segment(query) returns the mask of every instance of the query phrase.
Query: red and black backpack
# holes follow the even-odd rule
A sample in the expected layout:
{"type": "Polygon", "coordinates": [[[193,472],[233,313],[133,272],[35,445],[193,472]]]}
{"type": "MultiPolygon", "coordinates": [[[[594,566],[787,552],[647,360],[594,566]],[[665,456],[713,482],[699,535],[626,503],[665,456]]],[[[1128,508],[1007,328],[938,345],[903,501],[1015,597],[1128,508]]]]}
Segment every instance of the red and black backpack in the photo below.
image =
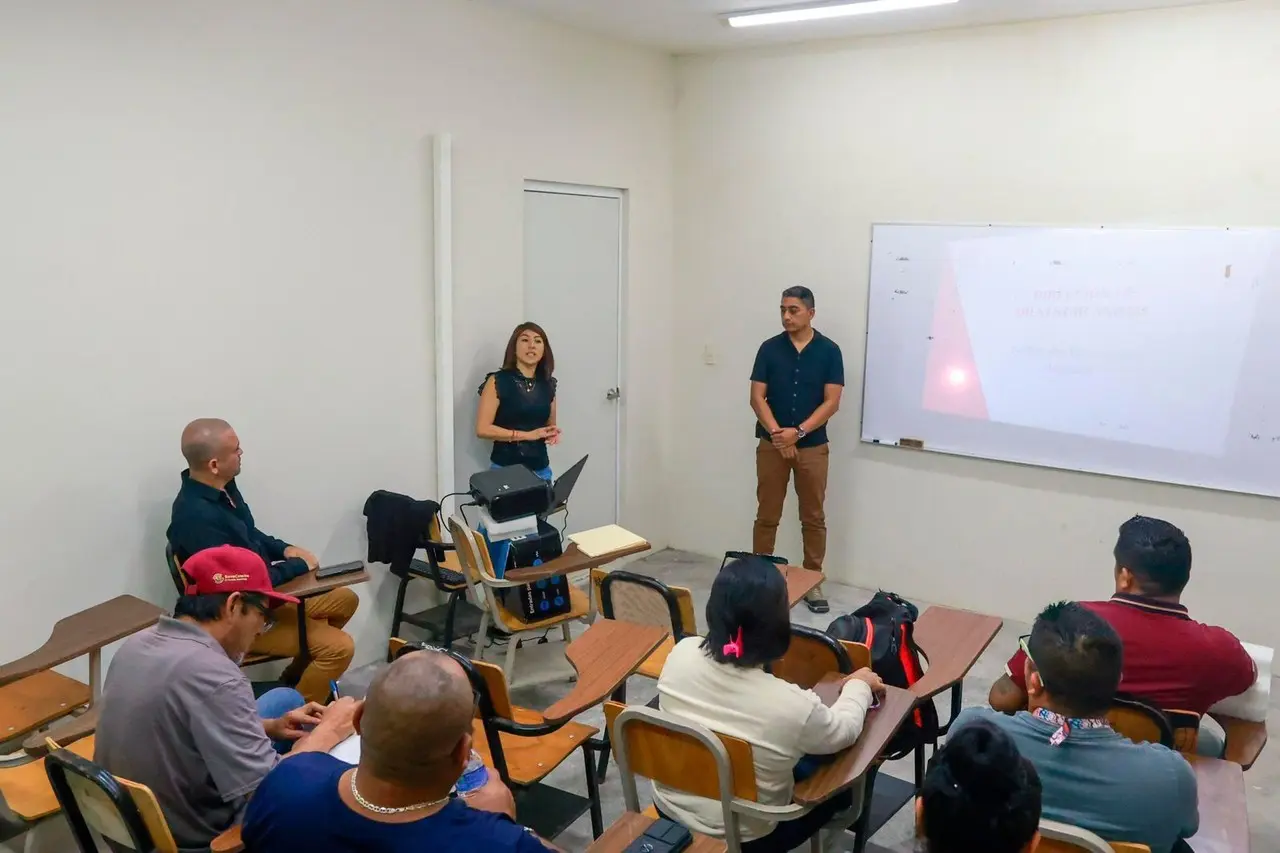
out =
{"type": "MultiPolygon", "coordinates": [[[[863,643],[870,648],[873,669],[886,684],[907,689],[924,675],[920,653],[914,639],[914,624],[918,616],[918,608],[894,593],[879,591],[869,602],[848,615],[839,617],[828,626],[827,633],[837,639],[863,643]]],[[[901,757],[913,751],[919,744],[937,742],[940,722],[933,702],[925,702],[918,706],[906,720],[888,747],[891,757],[901,757]]]]}

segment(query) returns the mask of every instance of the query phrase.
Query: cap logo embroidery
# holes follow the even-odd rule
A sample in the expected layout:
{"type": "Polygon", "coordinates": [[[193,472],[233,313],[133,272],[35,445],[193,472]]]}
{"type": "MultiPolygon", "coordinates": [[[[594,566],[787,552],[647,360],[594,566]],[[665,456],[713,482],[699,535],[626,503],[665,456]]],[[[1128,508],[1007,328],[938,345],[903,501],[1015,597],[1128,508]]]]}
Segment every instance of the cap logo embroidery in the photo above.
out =
{"type": "Polygon", "coordinates": [[[249,575],[245,574],[226,574],[220,572],[212,574],[212,579],[215,584],[222,584],[225,582],[244,582],[249,580],[249,575]]]}

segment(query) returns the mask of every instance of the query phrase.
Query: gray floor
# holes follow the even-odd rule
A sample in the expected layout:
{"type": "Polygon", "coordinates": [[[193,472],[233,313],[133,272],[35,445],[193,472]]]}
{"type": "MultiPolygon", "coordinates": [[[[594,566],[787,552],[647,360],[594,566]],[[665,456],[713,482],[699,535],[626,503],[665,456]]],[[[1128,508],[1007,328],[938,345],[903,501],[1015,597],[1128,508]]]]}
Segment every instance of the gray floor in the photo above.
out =
{"type": "MultiPolygon", "coordinates": [[[[1253,851],[1280,851],[1280,749],[1273,744],[1245,776],[1248,798],[1253,851]]],[[[718,563],[701,556],[668,549],[631,563],[627,568],[643,571],[671,584],[688,587],[694,592],[701,625],[701,611],[718,563]]],[[[1028,630],[1028,625],[1008,621],[986,654],[977,663],[965,683],[965,706],[985,704],[988,686],[1003,672],[1005,661],[1016,644],[1016,638],[1028,630]]],[[[833,613],[819,618],[800,605],[793,612],[794,621],[823,629],[835,615],[855,609],[871,596],[870,590],[831,583],[825,587],[833,613]]],[[[517,683],[544,668],[566,666],[561,656],[557,661],[558,642],[517,653],[516,676],[517,683]]],[[[905,808],[873,838],[875,845],[899,851],[910,851],[913,826],[910,810],[905,808]]],[[[513,697],[518,704],[535,709],[545,708],[569,690],[568,680],[515,689],[513,697]]],[[[547,781],[556,787],[585,794],[583,762],[575,756],[551,774],[547,781]]],[[[601,790],[606,826],[623,812],[622,792],[613,765],[601,790]]],[[[591,844],[589,820],[585,815],[555,841],[565,851],[583,851],[591,844]]],[[[629,684],[629,701],[646,702],[655,694],[654,682],[634,677],[629,684]]],[[[909,760],[886,765],[887,773],[909,780],[913,771],[909,760]]],[[[1275,732],[1280,721],[1280,695],[1273,693],[1273,706],[1268,725],[1275,732]]],[[[598,708],[577,718],[581,722],[602,727],[604,717],[598,708]]],[[[945,717],[949,709],[939,702],[939,712],[945,717]]],[[[915,601],[922,609],[933,602],[915,601]]]]}

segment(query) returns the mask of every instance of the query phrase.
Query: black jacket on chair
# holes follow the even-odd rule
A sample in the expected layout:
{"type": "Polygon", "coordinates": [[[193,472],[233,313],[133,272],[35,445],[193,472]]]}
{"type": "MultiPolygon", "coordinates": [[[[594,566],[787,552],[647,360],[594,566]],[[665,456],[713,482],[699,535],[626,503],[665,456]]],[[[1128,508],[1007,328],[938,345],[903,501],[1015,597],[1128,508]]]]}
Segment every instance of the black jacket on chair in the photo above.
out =
{"type": "Polygon", "coordinates": [[[388,563],[392,573],[404,578],[415,550],[430,541],[430,526],[440,508],[439,503],[428,500],[417,500],[405,495],[378,489],[369,496],[362,511],[367,520],[368,561],[388,563]]]}

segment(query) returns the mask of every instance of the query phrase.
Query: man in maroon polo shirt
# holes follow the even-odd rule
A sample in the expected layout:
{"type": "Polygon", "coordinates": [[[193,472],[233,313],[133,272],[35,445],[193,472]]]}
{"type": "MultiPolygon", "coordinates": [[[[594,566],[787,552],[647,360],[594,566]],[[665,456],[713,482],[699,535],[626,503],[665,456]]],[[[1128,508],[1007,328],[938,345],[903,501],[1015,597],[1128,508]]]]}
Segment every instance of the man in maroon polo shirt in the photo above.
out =
{"type": "MultiPolygon", "coordinates": [[[[1106,619],[1122,638],[1124,650],[1121,690],[1169,711],[1188,711],[1202,716],[1217,702],[1245,691],[1256,681],[1255,665],[1237,638],[1226,630],[1193,621],[1179,599],[1190,578],[1192,556],[1190,543],[1180,528],[1160,519],[1136,516],[1120,526],[1115,550],[1115,593],[1109,601],[1083,602],[1084,606],[1106,619]]],[[[996,710],[1012,713],[1028,707],[1024,676],[1025,655],[1020,649],[1007,664],[1006,673],[991,688],[989,702],[996,710]]],[[[1221,752],[1221,738],[1202,729],[1200,751],[1215,754],[1221,752]]]]}

